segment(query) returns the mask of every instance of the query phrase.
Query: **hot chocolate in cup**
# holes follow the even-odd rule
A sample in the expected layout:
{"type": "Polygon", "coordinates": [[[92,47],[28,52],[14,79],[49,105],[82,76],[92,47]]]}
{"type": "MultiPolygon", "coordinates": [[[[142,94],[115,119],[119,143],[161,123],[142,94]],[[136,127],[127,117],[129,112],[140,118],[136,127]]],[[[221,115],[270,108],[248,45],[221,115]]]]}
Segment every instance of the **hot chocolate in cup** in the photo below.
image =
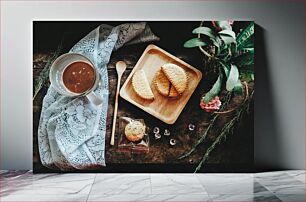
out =
{"type": "Polygon", "coordinates": [[[63,95],[71,97],[85,96],[95,105],[99,105],[103,102],[100,97],[94,93],[94,91],[98,85],[99,81],[99,74],[96,69],[93,63],[86,57],[80,54],[72,53],[66,53],[57,58],[53,63],[50,69],[50,78],[51,84],[57,92],[63,95]]]}
{"type": "Polygon", "coordinates": [[[95,82],[96,77],[94,69],[91,64],[83,61],[75,61],[68,65],[67,65],[63,71],[62,77],[62,81],[65,88],[72,93],[78,94],[82,94],[91,89],[93,86],[95,82]]]}

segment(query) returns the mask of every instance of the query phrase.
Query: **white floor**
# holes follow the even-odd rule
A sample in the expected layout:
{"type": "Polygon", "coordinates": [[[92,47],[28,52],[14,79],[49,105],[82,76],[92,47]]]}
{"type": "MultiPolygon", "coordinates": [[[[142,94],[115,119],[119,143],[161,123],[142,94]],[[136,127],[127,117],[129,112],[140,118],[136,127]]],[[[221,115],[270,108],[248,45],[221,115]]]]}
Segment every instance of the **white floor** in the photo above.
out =
{"type": "Polygon", "coordinates": [[[33,175],[31,171],[1,171],[0,196],[0,201],[59,201],[63,202],[76,201],[94,201],[98,202],[113,201],[149,201],[153,202],[164,201],[193,201],[191,202],[202,201],[289,201],[296,202],[305,201],[305,171],[296,171],[282,171],[265,173],[249,174],[37,174],[33,175]]]}

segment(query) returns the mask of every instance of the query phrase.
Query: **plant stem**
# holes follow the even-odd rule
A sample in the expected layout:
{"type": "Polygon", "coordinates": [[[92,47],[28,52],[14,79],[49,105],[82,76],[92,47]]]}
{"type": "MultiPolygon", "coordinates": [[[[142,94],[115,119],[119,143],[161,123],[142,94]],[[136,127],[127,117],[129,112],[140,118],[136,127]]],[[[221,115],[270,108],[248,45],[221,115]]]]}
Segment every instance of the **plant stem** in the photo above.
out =
{"type": "MultiPolygon", "coordinates": [[[[214,124],[219,116],[217,113],[212,119],[209,125],[204,133],[200,139],[199,138],[195,145],[194,144],[190,151],[179,157],[178,159],[182,159],[187,157],[191,155],[200,144],[206,139],[207,135],[210,130],[214,125],[214,124]]],[[[224,104],[223,102],[222,108],[225,108],[228,104],[231,98],[231,92],[230,92],[226,95],[225,99],[224,104]]]]}
{"type": "MultiPolygon", "coordinates": [[[[210,58],[213,58],[213,56],[211,55],[202,48],[202,46],[199,46],[199,50],[205,55],[210,58]]],[[[205,21],[201,21],[200,26],[198,27],[202,27],[204,22],[205,21]]],[[[198,34],[198,38],[200,38],[201,34],[198,34]]]]}
{"type": "Polygon", "coordinates": [[[212,144],[207,150],[202,158],[199,163],[195,170],[195,173],[199,171],[201,168],[203,164],[208,158],[210,154],[215,148],[218,143],[221,143],[222,139],[226,139],[227,135],[234,130],[233,129],[233,128],[235,125],[241,118],[245,111],[247,111],[249,107],[249,105],[252,99],[254,93],[254,89],[251,94],[248,97],[248,99],[244,101],[236,111],[237,112],[235,117],[234,117],[227,123],[225,125],[222,129],[220,134],[212,144]]]}
{"type": "MultiPolygon", "coordinates": [[[[202,48],[202,46],[199,46],[199,50],[205,55],[210,58],[213,58],[213,56],[211,55],[202,48]]],[[[199,33],[199,35],[200,35],[200,34],[199,33]]]]}
{"type": "MultiPolygon", "coordinates": [[[[242,103],[241,102],[241,106],[244,102],[245,103],[249,96],[248,87],[248,86],[247,82],[244,81],[243,83],[245,87],[245,97],[242,103]]],[[[225,111],[217,111],[213,113],[217,114],[225,114],[230,113],[236,110],[239,106],[235,107],[237,108],[233,108],[225,111]]]]}
{"type": "Polygon", "coordinates": [[[199,145],[206,139],[208,133],[213,126],[219,115],[215,115],[207,128],[205,132],[200,139],[198,139],[197,143],[193,146],[191,150],[178,158],[178,159],[182,159],[187,157],[193,153],[198,146],[199,145]]]}
{"type": "Polygon", "coordinates": [[[233,119],[226,124],[223,128],[221,133],[216,139],[213,143],[207,150],[201,160],[196,168],[195,173],[201,169],[202,165],[208,158],[210,154],[215,148],[218,143],[221,143],[222,139],[226,137],[226,136],[229,132],[235,123],[237,119],[237,117],[234,117],[233,119]]]}

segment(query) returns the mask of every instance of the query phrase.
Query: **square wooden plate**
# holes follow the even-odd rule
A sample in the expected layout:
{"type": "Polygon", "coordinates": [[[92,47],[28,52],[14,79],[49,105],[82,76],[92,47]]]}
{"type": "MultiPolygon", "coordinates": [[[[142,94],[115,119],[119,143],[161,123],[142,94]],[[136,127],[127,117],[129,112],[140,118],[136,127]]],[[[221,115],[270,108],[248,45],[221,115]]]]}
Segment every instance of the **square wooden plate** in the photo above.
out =
{"type": "Polygon", "coordinates": [[[142,109],[148,113],[168,124],[172,124],[176,121],[189,99],[199,83],[202,77],[202,73],[198,70],[185,62],[167,52],[156,46],[151,44],[147,47],[135,66],[120,90],[120,96],[124,99],[142,109]],[[158,93],[152,81],[153,81],[155,74],[160,68],[163,64],[172,63],[176,64],[181,67],[186,71],[188,79],[187,89],[183,93],[179,98],[175,99],[170,99],[165,97],[158,93]],[[139,70],[143,69],[151,86],[151,88],[154,94],[155,98],[153,101],[144,100],[137,95],[133,89],[131,79],[135,71],[139,70]]]}

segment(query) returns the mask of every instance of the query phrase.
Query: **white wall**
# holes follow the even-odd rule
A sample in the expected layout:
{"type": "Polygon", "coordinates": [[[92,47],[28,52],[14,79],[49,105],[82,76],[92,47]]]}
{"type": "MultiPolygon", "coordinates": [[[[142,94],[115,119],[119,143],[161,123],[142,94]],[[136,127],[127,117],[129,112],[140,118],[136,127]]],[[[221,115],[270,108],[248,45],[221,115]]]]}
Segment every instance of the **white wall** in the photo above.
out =
{"type": "Polygon", "coordinates": [[[44,20],[140,20],[185,20],[222,19],[253,20],[260,26],[257,39],[257,49],[258,53],[256,71],[255,124],[255,159],[257,164],[276,168],[305,169],[305,87],[304,83],[305,77],[305,27],[304,4],[302,0],[289,1],[246,1],[228,0],[226,1],[171,1],[167,2],[163,1],[122,1],[104,2],[100,1],[82,2],[78,1],[74,2],[46,1],[42,2],[30,1],[0,1],[1,5],[1,143],[0,147],[1,157],[0,169],[32,169],[32,163],[32,25],[31,21],[35,19],[44,20]]]}

